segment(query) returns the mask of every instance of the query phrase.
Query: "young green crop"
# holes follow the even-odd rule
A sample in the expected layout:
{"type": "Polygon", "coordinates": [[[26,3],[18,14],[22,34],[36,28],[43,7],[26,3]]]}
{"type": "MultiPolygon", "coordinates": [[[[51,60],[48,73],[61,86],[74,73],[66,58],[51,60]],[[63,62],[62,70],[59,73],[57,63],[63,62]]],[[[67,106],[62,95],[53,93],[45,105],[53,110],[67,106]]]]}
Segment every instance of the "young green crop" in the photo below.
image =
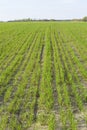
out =
{"type": "Polygon", "coordinates": [[[86,112],[87,104],[87,28],[86,30],[87,23],[81,22],[79,23],[73,22],[22,22],[14,23],[0,23],[0,130],[7,130],[5,129],[13,130],[17,129],[18,130],[50,130],[56,130],[60,129],[69,130],[79,130],[81,125],[85,127],[81,127],[86,129],[87,115],[87,110],[86,112]]]}

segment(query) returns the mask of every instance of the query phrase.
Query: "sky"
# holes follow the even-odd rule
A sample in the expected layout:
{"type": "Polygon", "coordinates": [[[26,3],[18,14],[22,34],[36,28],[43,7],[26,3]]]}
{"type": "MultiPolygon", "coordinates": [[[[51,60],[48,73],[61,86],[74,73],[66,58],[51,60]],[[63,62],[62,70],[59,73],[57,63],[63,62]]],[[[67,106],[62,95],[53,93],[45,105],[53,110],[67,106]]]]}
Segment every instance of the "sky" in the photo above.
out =
{"type": "Polygon", "coordinates": [[[0,21],[4,21],[18,19],[26,18],[39,19],[66,19],[81,18],[85,16],[87,16],[87,0],[0,0],[0,21]]]}

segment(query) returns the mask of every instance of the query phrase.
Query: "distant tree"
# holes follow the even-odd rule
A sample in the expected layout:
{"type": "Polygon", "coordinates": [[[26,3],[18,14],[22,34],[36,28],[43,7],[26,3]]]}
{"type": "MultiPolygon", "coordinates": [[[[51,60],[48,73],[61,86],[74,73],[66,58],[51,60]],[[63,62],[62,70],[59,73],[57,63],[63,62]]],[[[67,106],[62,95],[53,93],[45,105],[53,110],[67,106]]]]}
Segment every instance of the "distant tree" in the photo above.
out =
{"type": "Polygon", "coordinates": [[[83,21],[87,22],[87,17],[86,15],[83,19],[83,21]]]}

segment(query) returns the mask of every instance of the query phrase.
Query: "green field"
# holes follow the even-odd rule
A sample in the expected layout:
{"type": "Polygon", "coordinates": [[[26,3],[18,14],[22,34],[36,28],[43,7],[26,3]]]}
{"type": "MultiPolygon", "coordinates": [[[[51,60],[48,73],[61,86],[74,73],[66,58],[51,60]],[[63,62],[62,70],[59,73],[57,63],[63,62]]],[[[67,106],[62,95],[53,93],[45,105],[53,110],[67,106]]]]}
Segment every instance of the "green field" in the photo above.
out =
{"type": "Polygon", "coordinates": [[[87,130],[87,23],[83,22],[18,22],[20,23],[15,22],[11,23],[0,23],[0,130],[87,130]]]}

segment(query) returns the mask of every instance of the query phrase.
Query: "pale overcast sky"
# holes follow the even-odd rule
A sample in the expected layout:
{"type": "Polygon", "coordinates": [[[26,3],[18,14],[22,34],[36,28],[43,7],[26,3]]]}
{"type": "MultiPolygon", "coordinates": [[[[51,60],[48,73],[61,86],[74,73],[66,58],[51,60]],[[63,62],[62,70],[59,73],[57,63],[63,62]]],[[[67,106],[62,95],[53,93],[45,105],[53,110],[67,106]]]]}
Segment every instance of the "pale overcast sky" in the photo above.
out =
{"type": "Polygon", "coordinates": [[[30,18],[41,19],[46,18],[51,19],[49,18],[58,19],[68,19],[77,18],[81,18],[85,16],[87,16],[87,0],[0,0],[0,20],[6,20],[15,19],[30,18]]]}

